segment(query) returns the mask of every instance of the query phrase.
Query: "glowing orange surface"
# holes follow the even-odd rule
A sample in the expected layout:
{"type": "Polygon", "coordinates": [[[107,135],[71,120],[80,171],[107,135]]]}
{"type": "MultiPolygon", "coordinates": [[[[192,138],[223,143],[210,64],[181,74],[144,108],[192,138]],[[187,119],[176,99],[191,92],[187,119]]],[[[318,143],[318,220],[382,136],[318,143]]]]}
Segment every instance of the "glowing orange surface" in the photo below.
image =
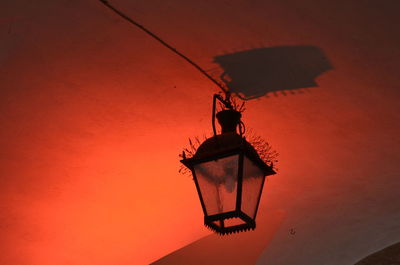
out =
{"type": "MultiPolygon", "coordinates": [[[[95,1],[83,3],[79,1],[36,3],[22,0],[2,10],[11,18],[1,22],[4,56],[0,58],[1,113],[0,152],[0,225],[1,237],[0,264],[25,265],[147,264],[209,233],[202,225],[202,212],[191,177],[180,176],[178,155],[187,144],[188,137],[210,133],[211,96],[218,90],[192,68],[141,32],[132,28],[95,1]]],[[[301,7],[272,2],[268,4],[238,1],[198,2],[189,1],[153,2],[142,1],[136,6],[128,1],[115,1],[117,5],[136,17],[207,69],[213,68],[212,57],[231,49],[247,49],[258,46],[311,44],[322,47],[336,69],[317,79],[320,86],[293,95],[264,98],[248,102],[243,122],[272,144],[280,153],[279,173],[267,182],[260,207],[283,209],[304,218],[331,206],[357,201],[368,201],[364,196],[375,198],[394,193],[393,179],[387,173],[379,181],[374,178],[383,171],[398,172],[398,141],[393,144],[393,138],[400,136],[395,85],[399,80],[389,68],[396,62],[389,50],[394,46],[378,28],[369,28],[386,46],[386,51],[373,48],[379,46],[364,28],[366,18],[350,21],[350,26],[338,26],[337,21],[351,16],[339,13],[337,6],[313,6],[313,0],[301,7]],[[369,46],[358,49],[359,41],[347,38],[357,31],[369,46]],[[388,69],[370,63],[381,57],[388,69]],[[327,20],[321,10],[334,17],[327,20]]],[[[352,210],[346,208],[344,215],[351,216],[352,210]]]]}

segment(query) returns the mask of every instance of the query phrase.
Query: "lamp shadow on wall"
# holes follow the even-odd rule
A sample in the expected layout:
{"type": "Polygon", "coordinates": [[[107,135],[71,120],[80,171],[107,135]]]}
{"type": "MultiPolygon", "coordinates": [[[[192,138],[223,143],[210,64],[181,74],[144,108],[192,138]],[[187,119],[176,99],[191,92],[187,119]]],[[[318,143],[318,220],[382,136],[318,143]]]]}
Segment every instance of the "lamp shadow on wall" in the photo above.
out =
{"type": "Polygon", "coordinates": [[[318,76],[327,71],[333,69],[332,65],[321,49],[315,46],[276,46],[272,47],[251,49],[213,57],[213,61],[221,67],[223,72],[220,77],[231,92],[237,94],[241,99],[248,100],[272,94],[276,96],[280,94],[285,95],[288,93],[294,94],[301,89],[318,86],[315,80],[318,76]]]}

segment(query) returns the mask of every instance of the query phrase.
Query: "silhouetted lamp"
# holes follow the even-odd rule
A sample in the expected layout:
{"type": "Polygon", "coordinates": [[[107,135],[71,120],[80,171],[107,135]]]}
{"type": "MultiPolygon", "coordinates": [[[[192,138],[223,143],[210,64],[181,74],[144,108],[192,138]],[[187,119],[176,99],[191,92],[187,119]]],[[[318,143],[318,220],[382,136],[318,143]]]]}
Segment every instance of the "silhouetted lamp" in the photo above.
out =
{"type": "Polygon", "coordinates": [[[182,163],[191,170],[204,213],[204,224],[218,233],[223,234],[254,229],[256,226],[255,220],[264,182],[266,176],[275,174],[274,170],[262,160],[255,149],[242,135],[241,130],[237,133],[238,127],[241,123],[241,113],[233,109],[227,101],[222,99],[219,95],[215,95],[213,107],[213,122],[214,136],[205,140],[198,148],[195,154],[191,158],[187,158],[183,153],[182,163]],[[221,134],[217,135],[215,132],[214,120],[215,114],[215,99],[222,101],[228,108],[217,113],[216,116],[221,127],[221,134]]]}
{"type": "Polygon", "coordinates": [[[227,98],[223,99],[218,95],[214,95],[212,120],[214,135],[201,144],[194,155],[188,159],[183,152],[181,162],[191,170],[205,215],[205,225],[221,234],[247,230],[255,228],[255,219],[265,178],[268,175],[275,174],[272,168],[261,159],[252,145],[246,141],[242,134],[241,125],[241,113],[233,108],[230,100],[229,91],[197,64],[130,17],[120,11],[105,0],[100,0],[105,6],[136,27],[140,29],[192,65],[225,93],[227,98]],[[215,115],[216,98],[224,104],[226,109],[215,115]],[[221,134],[217,136],[215,128],[215,116],[216,116],[222,128],[221,134]],[[239,134],[236,132],[239,125],[239,134]]]}

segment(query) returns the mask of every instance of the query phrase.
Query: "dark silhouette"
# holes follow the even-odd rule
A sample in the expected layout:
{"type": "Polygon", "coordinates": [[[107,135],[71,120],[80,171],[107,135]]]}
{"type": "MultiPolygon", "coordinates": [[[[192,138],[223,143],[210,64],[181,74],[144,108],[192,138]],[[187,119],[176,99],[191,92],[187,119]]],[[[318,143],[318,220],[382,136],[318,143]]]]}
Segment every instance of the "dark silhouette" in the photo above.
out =
{"type": "Polygon", "coordinates": [[[332,69],[330,62],[319,47],[311,46],[276,46],[278,47],[260,48],[242,51],[214,57],[214,62],[220,65],[224,71],[221,76],[222,81],[226,84],[230,91],[247,100],[263,96],[271,92],[275,93],[280,90],[285,96],[285,91],[292,91],[298,89],[317,86],[315,78],[326,71],[332,69]]]}

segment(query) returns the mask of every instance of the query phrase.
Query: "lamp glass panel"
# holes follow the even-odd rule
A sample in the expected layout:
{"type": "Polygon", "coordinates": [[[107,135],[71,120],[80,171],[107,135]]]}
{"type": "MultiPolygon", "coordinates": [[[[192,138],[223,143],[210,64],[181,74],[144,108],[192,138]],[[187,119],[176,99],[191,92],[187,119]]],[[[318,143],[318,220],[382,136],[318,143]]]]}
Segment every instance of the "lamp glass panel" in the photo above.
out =
{"type": "Polygon", "coordinates": [[[195,174],[206,210],[207,215],[212,215],[235,210],[236,208],[237,189],[238,169],[238,165],[239,155],[234,155],[194,165],[195,174]]]}
{"type": "Polygon", "coordinates": [[[241,210],[250,217],[254,218],[256,213],[258,201],[260,197],[262,185],[264,177],[264,174],[260,168],[252,161],[245,156],[244,155],[243,164],[243,173],[242,196],[242,201],[241,210]]]}

